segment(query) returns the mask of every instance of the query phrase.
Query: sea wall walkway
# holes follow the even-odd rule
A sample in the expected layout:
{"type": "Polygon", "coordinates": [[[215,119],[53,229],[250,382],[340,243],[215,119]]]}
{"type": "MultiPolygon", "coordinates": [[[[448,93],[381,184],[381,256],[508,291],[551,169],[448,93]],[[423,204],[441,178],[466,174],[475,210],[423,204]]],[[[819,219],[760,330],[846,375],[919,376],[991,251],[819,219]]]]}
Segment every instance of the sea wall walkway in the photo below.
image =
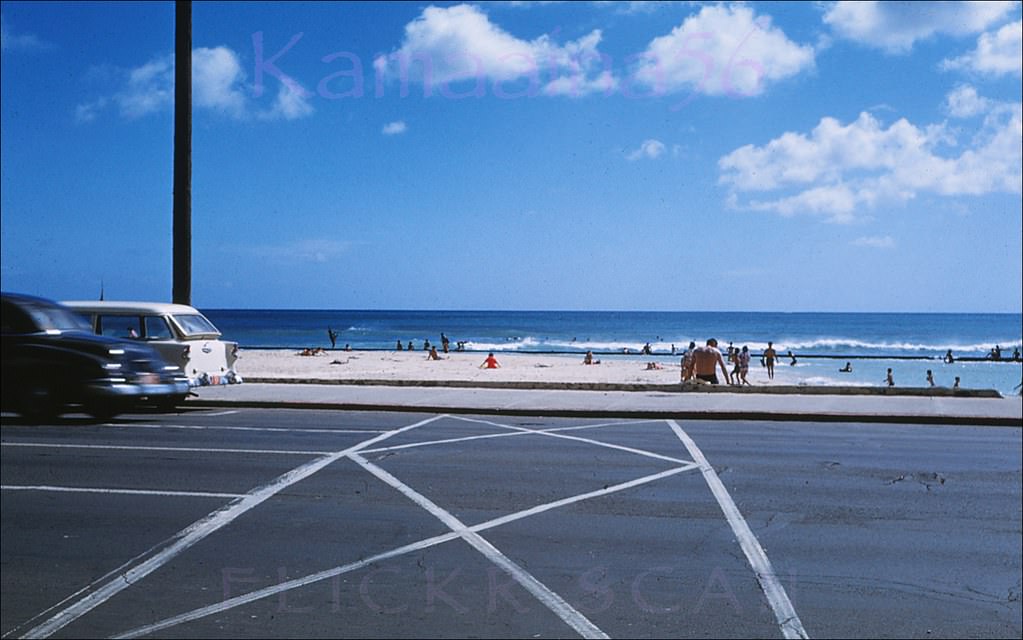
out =
{"type": "Polygon", "coordinates": [[[531,388],[432,383],[378,384],[366,380],[364,384],[312,383],[308,381],[269,382],[248,381],[240,385],[200,388],[188,403],[197,406],[237,406],[358,410],[375,410],[508,415],[587,416],[650,418],[790,420],[981,425],[1023,427],[1023,398],[1016,396],[1003,398],[992,392],[915,389],[884,389],[856,387],[780,387],[745,389],[733,387],[704,387],[684,392],[679,385],[606,385],[619,388],[584,389],[527,383],[531,388]]]}

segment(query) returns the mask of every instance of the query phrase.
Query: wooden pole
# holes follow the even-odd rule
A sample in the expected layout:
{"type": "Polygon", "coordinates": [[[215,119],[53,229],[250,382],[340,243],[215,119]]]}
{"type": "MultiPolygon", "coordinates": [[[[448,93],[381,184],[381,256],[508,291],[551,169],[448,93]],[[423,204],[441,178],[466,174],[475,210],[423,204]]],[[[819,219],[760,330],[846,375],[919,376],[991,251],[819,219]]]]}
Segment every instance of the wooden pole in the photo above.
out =
{"type": "Polygon", "coordinates": [[[191,305],[191,194],[192,72],[191,55],[192,47],[191,0],[176,0],[175,41],[174,161],[173,182],[173,303],[191,305]]]}

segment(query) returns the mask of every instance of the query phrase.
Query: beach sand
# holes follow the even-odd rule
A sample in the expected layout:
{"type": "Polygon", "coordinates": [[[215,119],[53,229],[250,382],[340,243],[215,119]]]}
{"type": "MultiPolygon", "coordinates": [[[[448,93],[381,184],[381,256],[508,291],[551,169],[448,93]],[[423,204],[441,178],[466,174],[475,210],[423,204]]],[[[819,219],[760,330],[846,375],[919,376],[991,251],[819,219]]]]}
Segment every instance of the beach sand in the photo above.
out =
{"type": "MultiPolygon", "coordinates": [[[[426,352],[351,351],[326,351],[306,357],[295,349],[251,350],[242,349],[236,369],[245,380],[318,380],[337,381],[354,380],[404,381],[515,382],[606,384],[647,384],[662,385],[679,383],[681,375],[680,357],[600,356],[601,364],[583,365],[583,355],[556,355],[521,353],[497,353],[496,358],[501,365],[500,369],[480,369],[487,354],[458,352],[441,355],[442,361],[429,361],[426,352]],[[657,362],[662,369],[646,369],[649,362],[657,362]]],[[[784,385],[799,384],[798,377],[784,367],[777,367],[774,381],[768,379],[766,370],[757,363],[751,363],[748,379],[752,385],[784,385]]],[[[718,377],[724,382],[719,368],[718,377]]]]}

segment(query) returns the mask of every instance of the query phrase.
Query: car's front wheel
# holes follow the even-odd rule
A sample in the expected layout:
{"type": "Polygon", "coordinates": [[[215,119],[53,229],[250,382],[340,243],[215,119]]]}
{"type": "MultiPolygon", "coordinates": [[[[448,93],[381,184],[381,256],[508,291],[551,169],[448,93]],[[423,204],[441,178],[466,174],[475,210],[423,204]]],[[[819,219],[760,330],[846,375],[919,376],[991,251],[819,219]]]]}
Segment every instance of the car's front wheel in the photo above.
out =
{"type": "Polygon", "coordinates": [[[176,412],[178,409],[185,401],[187,394],[178,394],[174,395],[164,396],[155,400],[156,409],[162,412],[176,412]]]}
{"type": "Polygon", "coordinates": [[[41,381],[31,381],[23,387],[20,393],[16,411],[25,419],[34,422],[42,421],[54,418],[60,414],[62,407],[62,403],[50,385],[41,381]]]}
{"type": "Polygon", "coordinates": [[[119,403],[112,400],[102,399],[104,400],[94,400],[87,403],[84,407],[86,413],[99,421],[108,421],[113,419],[118,415],[123,412],[124,407],[119,403]]]}

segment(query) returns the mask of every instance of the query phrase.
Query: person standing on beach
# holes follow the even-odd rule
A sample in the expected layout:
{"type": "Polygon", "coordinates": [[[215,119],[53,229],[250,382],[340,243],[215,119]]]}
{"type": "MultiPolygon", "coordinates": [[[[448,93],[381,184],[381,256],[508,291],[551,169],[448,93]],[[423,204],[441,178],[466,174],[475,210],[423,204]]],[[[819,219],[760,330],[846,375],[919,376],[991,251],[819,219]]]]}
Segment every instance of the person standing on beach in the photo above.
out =
{"type": "Polygon", "coordinates": [[[748,380],[747,377],[749,369],[750,357],[748,346],[744,345],[739,353],[738,358],[739,375],[741,379],[741,383],[747,385],[751,386],[751,384],[748,380]]]}
{"type": "Polygon", "coordinates": [[[773,380],[774,376],[774,364],[777,357],[777,353],[773,347],[773,342],[768,341],[768,348],[764,351],[763,356],[767,369],[769,379],[773,380]]]}
{"type": "Polygon", "coordinates": [[[449,351],[449,339],[442,331],[441,335],[442,349],[446,355],[449,351]]]}
{"type": "Polygon", "coordinates": [[[494,369],[501,368],[492,351],[488,355],[488,356],[484,362],[480,366],[480,368],[494,369]]]}
{"type": "Polygon", "coordinates": [[[681,362],[681,367],[682,371],[681,375],[683,383],[689,380],[693,377],[693,356],[696,345],[694,341],[691,341],[686,351],[683,352],[681,362]]]}
{"type": "Polygon", "coordinates": [[[721,354],[717,347],[717,342],[715,338],[707,339],[706,346],[697,348],[693,350],[693,365],[696,378],[714,384],[720,384],[716,375],[716,368],[720,367],[728,384],[733,383],[721,354]]]}
{"type": "Polygon", "coordinates": [[[328,336],[331,343],[331,349],[336,349],[336,342],[338,335],[338,333],[334,331],[331,327],[328,327],[328,336]]]}
{"type": "Polygon", "coordinates": [[[926,379],[930,387],[934,387],[935,385],[932,370],[927,370],[926,375],[926,379]]]}
{"type": "Polygon", "coordinates": [[[895,385],[893,377],[893,373],[892,368],[887,368],[886,383],[888,387],[894,387],[895,385]]]}

